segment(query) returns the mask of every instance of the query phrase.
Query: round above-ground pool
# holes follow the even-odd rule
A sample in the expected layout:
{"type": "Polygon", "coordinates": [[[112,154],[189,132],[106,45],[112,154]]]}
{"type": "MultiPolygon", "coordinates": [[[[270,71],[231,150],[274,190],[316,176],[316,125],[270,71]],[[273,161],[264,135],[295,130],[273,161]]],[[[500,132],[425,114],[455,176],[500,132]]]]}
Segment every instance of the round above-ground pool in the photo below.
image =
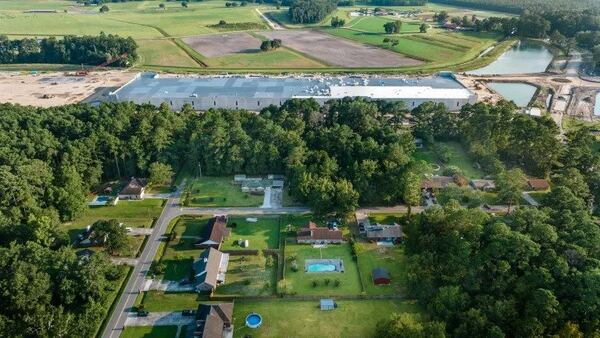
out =
{"type": "Polygon", "coordinates": [[[254,329],[260,327],[262,323],[262,318],[259,314],[255,313],[250,313],[246,318],[246,326],[254,329]]]}

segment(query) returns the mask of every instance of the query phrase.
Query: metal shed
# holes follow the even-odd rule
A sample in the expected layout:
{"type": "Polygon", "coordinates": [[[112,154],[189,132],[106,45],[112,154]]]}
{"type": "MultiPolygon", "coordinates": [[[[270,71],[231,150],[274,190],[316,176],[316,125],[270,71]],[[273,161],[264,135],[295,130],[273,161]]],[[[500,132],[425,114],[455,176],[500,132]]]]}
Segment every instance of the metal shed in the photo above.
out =
{"type": "Polygon", "coordinates": [[[330,310],[334,310],[336,305],[333,299],[321,299],[320,302],[320,309],[324,311],[330,310]]]}

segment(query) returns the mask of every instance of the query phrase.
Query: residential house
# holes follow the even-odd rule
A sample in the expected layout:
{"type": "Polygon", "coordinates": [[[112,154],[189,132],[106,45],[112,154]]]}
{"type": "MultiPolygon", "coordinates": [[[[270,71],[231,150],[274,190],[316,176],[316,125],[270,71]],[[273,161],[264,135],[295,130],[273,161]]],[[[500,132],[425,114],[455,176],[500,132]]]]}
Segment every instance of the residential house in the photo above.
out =
{"type": "Polygon", "coordinates": [[[118,198],[126,200],[140,200],[144,198],[146,188],[148,184],[148,180],[143,178],[132,178],[128,184],[119,192],[118,198]]]}
{"type": "Polygon", "coordinates": [[[102,246],[106,243],[107,239],[107,235],[100,237],[94,235],[94,230],[92,225],[88,225],[83,233],[79,234],[77,237],[76,245],[80,247],[102,246]]]}
{"type": "Polygon", "coordinates": [[[395,243],[402,239],[403,234],[401,225],[394,223],[395,224],[387,225],[377,224],[366,227],[366,236],[367,240],[374,242],[390,242],[395,243]]]}
{"type": "Polygon", "coordinates": [[[209,248],[202,253],[197,260],[194,261],[192,267],[193,267],[195,288],[197,292],[213,291],[217,286],[225,282],[225,276],[227,271],[229,259],[229,254],[223,253],[213,248],[209,248]]]}
{"type": "Polygon", "coordinates": [[[194,329],[193,337],[198,338],[229,338],[233,337],[233,313],[234,303],[221,303],[219,304],[199,304],[196,314],[195,331],[194,329]]]}
{"type": "Polygon", "coordinates": [[[343,242],[342,231],[336,228],[331,229],[327,227],[318,227],[315,223],[311,221],[306,227],[301,229],[297,231],[297,243],[302,244],[338,244],[343,242]]]}
{"type": "Polygon", "coordinates": [[[528,179],[527,182],[527,187],[529,190],[538,191],[547,190],[551,187],[548,181],[544,179],[534,178],[532,179],[528,179]]]}
{"type": "Polygon", "coordinates": [[[483,179],[474,179],[470,181],[470,184],[473,189],[485,191],[490,191],[495,190],[496,186],[495,187],[495,183],[493,180],[483,179]]]}
{"type": "Polygon", "coordinates": [[[376,268],[372,270],[372,278],[374,285],[388,285],[391,283],[391,279],[390,275],[388,271],[382,268],[376,268]]]}
{"type": "Polygon", "coordinates": [[[421,189],[426,190],[435,190],[447,187],[455,183],[455,178],[451,176],[432,176],[428,178],[421,181],[421,189]]]}
{"type": "Polygon", "coordinates": [[[201,248],[209,248],[220,249],[221,244],[225,238],[229,236],[230,231],[227,227],[227,216],[223,215],[219,215],[214,217],[210,219],[205,227],[203,236],[195,244],[196,247],[201,248]]]}

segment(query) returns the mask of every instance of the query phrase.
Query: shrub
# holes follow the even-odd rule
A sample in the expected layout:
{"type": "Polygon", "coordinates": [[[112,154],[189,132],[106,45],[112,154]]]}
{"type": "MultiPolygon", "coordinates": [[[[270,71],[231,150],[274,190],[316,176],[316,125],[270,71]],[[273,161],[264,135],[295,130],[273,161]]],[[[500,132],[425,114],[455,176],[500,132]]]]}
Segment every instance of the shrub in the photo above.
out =
{"type": "Polygon", "coordinates": [[[324,280],[324,284],[327,286],[330,284],[331,280],[329,278],[325,278],[324,280]]]}
{"type": "Polygon", "coordinates": [[[104,5],[99,9],[100,13],[105,13],[109,11],[110,10],[108,6],[106,5],[104,5]]]}
{"type": "Polygon", "coordinates": [[[312,280],[311,285],[313,288],[316,288],[319,284],[317,280],[312,280]]]}
{"type": "Polygon", "coordinates": [[[245,279],[244,281],[244,285],[250,285],[251,283],[250,279],[245,279]]]}
{"type": "Polygon", "coordinates": [[[298,266],[296,261],[292,261],[291,265],[291,269],[293,272],[297,272],[298,270],[298,266]]]}
{"type": "Polygon", "coordinates": [[[219,23],[219,25],[226,25],[227,24],[225,20],[220,20],[219,23]]]}
{"type": "Polygon", "coordinates": [[[339,287],[341,283],[342,282],[338,279],[335,279],[334,281],[334,285],[335,287],[339,287]]]}

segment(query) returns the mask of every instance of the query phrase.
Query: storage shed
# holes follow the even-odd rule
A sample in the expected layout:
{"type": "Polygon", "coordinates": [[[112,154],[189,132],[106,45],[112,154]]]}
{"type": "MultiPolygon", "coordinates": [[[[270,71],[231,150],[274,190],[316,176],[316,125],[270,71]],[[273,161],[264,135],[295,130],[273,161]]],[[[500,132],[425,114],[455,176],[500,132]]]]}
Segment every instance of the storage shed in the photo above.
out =
{"type": "Polygon", "coordinates": [[[335,308],[335,303],[333,299],[321,299],[320,302],[320,309],[324,311],[330,310],[334,310],[335,308]]]}
{"type": "Polygon", "coordinates": [[[390,275],[388,271],[382,268],[376,268],[372,270],[372,274],[373,282],[376,285],[388,285],[391,283],[391,279],[390,275]]]}

